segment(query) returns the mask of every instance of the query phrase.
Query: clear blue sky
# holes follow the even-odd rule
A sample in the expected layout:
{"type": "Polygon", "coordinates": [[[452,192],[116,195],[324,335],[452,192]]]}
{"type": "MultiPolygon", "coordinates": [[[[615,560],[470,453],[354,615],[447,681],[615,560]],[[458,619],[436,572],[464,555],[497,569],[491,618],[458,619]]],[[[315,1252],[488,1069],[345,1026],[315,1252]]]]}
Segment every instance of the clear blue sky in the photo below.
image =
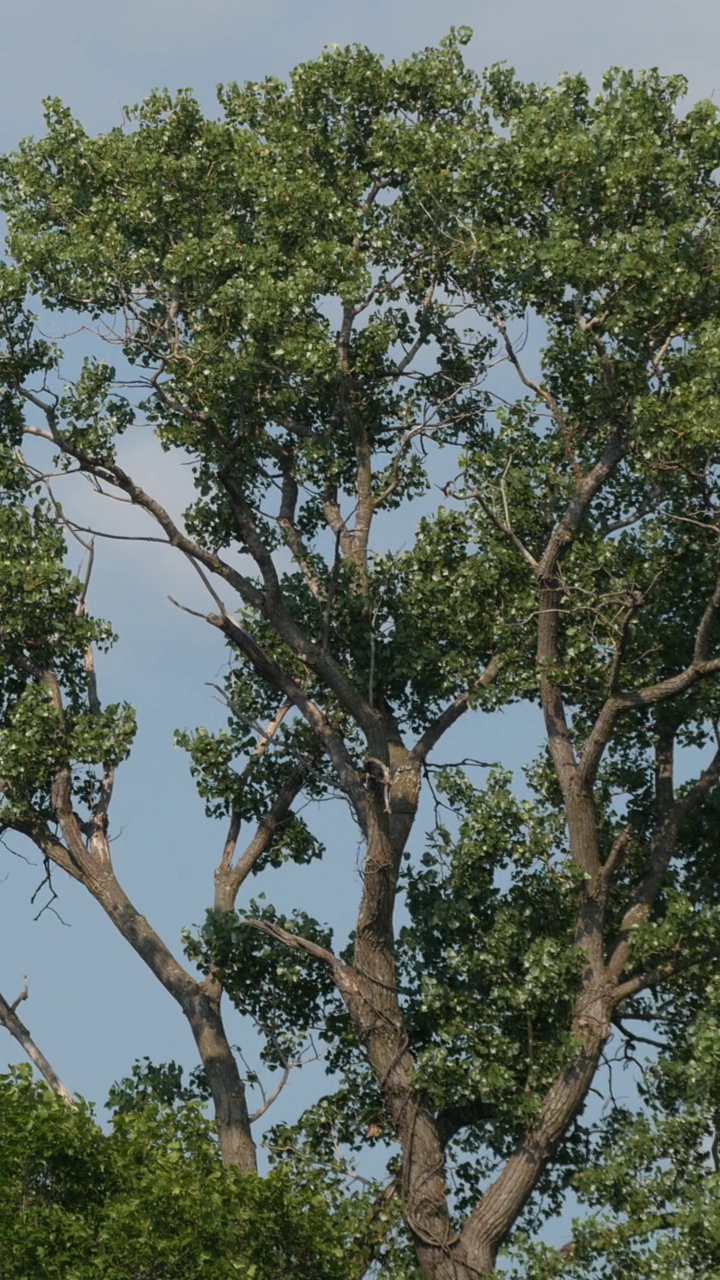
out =
{"type": "MultiPolygon", "coordinates": [[[[117,6],[88,0],[30,0],[6,8],[3,18],[0,150],[7,150],[42,127],[41,98],[61,96],[92,132],[119,123],[122,104],[138,101],[156,86],[191,86],[211,111],[217,82],[285,74],[296,62],[316,56],[324,44],[361,42],[394,57],[438,40],[451,25],[470,25],[476,32],[468,57],[478,67],[506,59],[524,77],[553,82],[561,71],[582,71],[595,83],[607,66],[658,67],[688,76],[693,100],[720,92],[720,7],[715,0],[685,0],[682,10],[668,0],[606,0],[599,6],[580,0],[508,0],[502,4],[468,0],[365,0],[247,1],[127,0],[117,6]]],[[[141,731],[133,758],[120,774],[113,812],[116,868],[126,890],[169,943],[177,946],[181,926],[200,921],[211,894],[213,866],[222,840],[222,827],[207,823],[188,776],[185,758],[169,746],[173,727],[219,722],[223,715],[204,682],[217,680],[225,659],[216,635],[166,602],[168,593],[203,608],[197,580],[183,562],[162,548],[105,542],[100,548],[92,602],[95,611],[111,619],[122,640],[101,670],[103,700],[127,698],[139,709],[141,731]]],[[[28,974],[31,998],[19,1011],[67,1086],[101,1102],[111,1082],[141,1056],[194,1063],[193,1046],[180,1013],[82,890],[55,875],[63,924],[49,911],[35,924],[29,898],[40,877],[38,869],[4,853],[0,865],[0,991],[12,1000],[28,974]]],[[[323,918],[345,901],[356,875],[356,844],[353,828],[339,824],[336,852],[322,871],[289,873],[282,881],[277,904],[286,909],[296,902],[323,918]]],[[[499,723],[467,725],[448,751],[516,764],[539,728],[522,713],[511,713],[499,723]]],[[[162,464],[143,438],[131,445],[132,467],[146,488],[180,512],[189,496],[188,472],[162,464]]],[[[126,512],[102,512],[102,528],[121,530],[126,512]]],[[[0,1062],[18,1060],[17,1046],[6,1036],[0,1040],[0,1062]]]]}

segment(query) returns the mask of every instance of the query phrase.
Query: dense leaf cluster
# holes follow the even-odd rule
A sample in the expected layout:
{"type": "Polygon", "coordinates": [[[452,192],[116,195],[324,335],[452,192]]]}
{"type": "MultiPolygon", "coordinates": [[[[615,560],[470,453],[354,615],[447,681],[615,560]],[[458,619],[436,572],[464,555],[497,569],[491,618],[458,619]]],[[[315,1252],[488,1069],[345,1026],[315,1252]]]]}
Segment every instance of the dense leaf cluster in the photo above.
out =
{"type": "Polygon", "coordinates": [[[80,1101],[70,1110],[45,1087],[31,1082],[29,1069],[19,1068],[0,1080],[0,1107],[3,1138],[0,1204],[2,1271],[7,1280],[24,1280],[31,1275],[48,1280],[150,1280],[197,1280],[198,1276],[260,1280],[279,1277],[336,1280],[353,1274],[352,1247],[348,1248],[350,1220],[331,1212],[318,1190],[296,1189],[280,1170],[263,1178],[242,1178],[223,1170],[210,1126],[196,1102],[186,1101],[175,1107],[172,1094],[164,1106],[150,1094],[114,1111],[109,1133],[102,1133],[89,1107],[80,1101]]]}

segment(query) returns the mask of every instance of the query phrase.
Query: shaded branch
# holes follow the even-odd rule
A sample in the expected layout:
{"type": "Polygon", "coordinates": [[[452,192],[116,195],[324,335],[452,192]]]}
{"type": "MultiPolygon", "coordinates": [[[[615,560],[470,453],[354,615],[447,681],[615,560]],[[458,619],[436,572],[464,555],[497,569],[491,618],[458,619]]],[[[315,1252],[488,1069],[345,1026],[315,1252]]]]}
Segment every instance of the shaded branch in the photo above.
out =
{"type": "Polygon", "coordinates": [[[634,832],[633,827],[628,823],[615,839],[606,858],[601,870],[601,883],[606,894],[614,873],[623,862],[629,844],[634,832]]]}
{"type": "Polygon", "coordinates": [[[312,566],[310,552],[296,526],[296,510],[298,495],[298,484],[292,472],[292,460],[285,451],[278,451],[277,458],[283,477],[280,508],[278,519],[278,524],[282,530],[285,541],[302,573],[309,590],[318,603],[323,604],[326,598],[326,591],[312,566]]]}
{"type": "Polygon", "coordinates": [[[720,610],[720,574],[719,572],[713,593],[706,607],[697,630],[694,648],[693,661],[695,665],[706,663],[709,659],[709,650],[712,631],[718,619],[718,614],[720,610]]]}
{"type": "Polygon", "coordinates": [[[681,975],[685,972],[714,960],[720,959],[720,947],[714,947],[696,956],[690,957],[680,957],[663,963],[652,969],[635,976],[618,985],[613,994],[613,1004],[617,1004],[643,991],[654,987],[664,981],[681,975]]]}
{"type": "Polygon", "coordinates": [[[271,848],[275,837],[290,813],[293,805],[315,763],[315,758],[307,756],[295,766],[278,792],[273,803],[258,824],[254,835],[238,862],[233,865],[234,854],[241,823],[237,815],[233,813],[220,864],[215,876],[216,884],[215,909],[225,911],[232,911],[239,888],[259,861],[271,848]]]}
{"type": "Polygon", "coordinates": [[[673,734],[660,735],[656,750],[656,794],[657,820],[650,846],[649,870],[636,888],[625,911],[608,963],[608,972],[616,978],[620,976],[630,954],[631,932],[647,920],[662,888],[670,861],[676,850],[679,831],[686,816],[693,811],[720,777],[720,747],[716,752],[710,764],[678,800],[674,799],[672,775],[672,758],[673,734]]]}
{"type": "Polygon", "coordinates": [[[362,830],[366,830],[366,798],[362,780],[340,734],[336,731],[317,705],[285,670],[259,646],[255,640],[229,614],[219,615],[205,615],[206,620],[223,632],[241,652],[245,654],[259,676],[266,680],[296,706],[320,740],[334,767],[341,788],[350,801],[353,812],[362,830]]]}
{"type": "Polygon", "coordinates": [[[578,480],[584,478],[573,447],[572,432],[557,401],[550,391],[526,376],[508,334],[505,322],[501,315],[496,313],[493,317],[493,322],[501,336],[508,358],[523,385],[530,390],[547,406],[558,429],[563,445],[567,462],[578,480]]]}
{"type": "Polygon", "coordinates": [[[469,708],[471,700],[475,693],[490,686],[496,678],[500,669],[500,656],[493,655],[483,673],[472,686],[461,694],[441,712],[422,734],[411,751],[411,756],[417,761],[424,762],[447,730],[451,728],[469,708]]]}
{"type": "Polygon", "coordinates": [[[593,782],[618,717],[628,711],[644,709],[679,696],[701,680],[720,673],[720,657],[710,658],[708,654],[711,631],[716,622],[720,608],[720,577],[696,631],[693,660],[684,670],[662,681],[634,690],[612,692],[603,705],[588,737],[580,763],[580,778],[583,783],[593,782]]]}
{"type": "Polygon", "coordinates": [[[453,496],[462,500],[475,499],[484,514],[498,531],[505,537],[536,574],[538,567],[538,562],[512,528],[510,521],[506,495],[501,484],[505,520],[501,520],[493,509],[487,503],[478,489],[455,493],[452,483],[444,486],[442,492],[447,496],[453,496]]]}

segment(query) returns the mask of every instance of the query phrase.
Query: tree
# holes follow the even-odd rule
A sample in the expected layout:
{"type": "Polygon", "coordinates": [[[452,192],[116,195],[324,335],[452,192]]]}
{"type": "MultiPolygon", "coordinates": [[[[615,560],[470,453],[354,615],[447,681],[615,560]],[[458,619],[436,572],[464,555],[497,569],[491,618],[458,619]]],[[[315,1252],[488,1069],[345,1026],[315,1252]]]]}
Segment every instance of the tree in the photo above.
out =
{"type": "MultiPolygon", "coordinates": [[[[463,30],[409,60],[388,65],[365,49],[329,50],[289,78],[219,90],[221,119],[207,120],[189,92],[153,94],[112,132],[93,139],[58,101],[48,103],[46,137],[23,143],[1,168],[11,256],[1,274],[3,343],[2,822],[88,890],[186,1014],[207,1079],[224,1162],[252,1177],[257,1163],[245,1087],[219,1011],[223,994],[259,1028],[266,1066],[284,1073],[317,1026],[336,1087],[294,1127],[277,1127],[269,1143],[302,1176],[312,1162],[332,1180],[336,1150],[387,1144],[389,1180],[377,1204],[400,1204],[418,1272],[429,1280],[465,1280],[493,1273],[502,1247],[526,1275],[716,1275],[718,1060],[720,922],[714,829],[720,794],[718,170],[720,129],[711,103],[678,114],[684,80],[612,70],[595,98],[581,76],[552,88],[521,84],[502,66],[477,77],[462,61],[463,30]],[[42,487],[46,467],[20,452],[23,434],[106,493],[124,496],[154,519],[160,537],[197,568],[210,600],[205,620],[228,645],[227,728],[179,735],[208,814],[228,818],[211,911],[181,963],[123,892],[111,860],[108,827],[114,773],[131,748],[134,720],[128,706],[101,707],[92,651],[111,636],[85,609],[86,588],[63,567],[64,540],[74,525],[42,487]],[[249,880],[270,866],[329,857],[300,802],[342,796],[363,846],[356,928],[346,948],[325,924],[248,897],[249,880]],[[516,701],[541,709],[547,744],[522,783],[496,768],[481,786],[466,767],[432,768],[445,734],[471,716],[483,758],[496,711],[516,701]],[[183,516],[167,510],[122,464],[122,434],[139,423],[192,462],[197,498],[183,516]],[[41,336],[28,309],[32,299],[96,327],[81,373],[63,379],[62,351],[41,336]],[[569,1187],[590,1207],[562,1250],[540,1245],[539,1224],[558,1210],[569,1187]],[[638,1106],[623,1109],[605,1076],[610,1038],[637,1073],[638,1106]],[[421,855],[409,843],[425,780],[436,793],[438,819],[421,855]],[[115,348],[116,368],[97,353],[100,340],[115,348]]],[[[390,1249],[382,1274],[411,1274],[390,1249]]]]}
{"type": "Polygon", "coordinates": [[[34,1083],[23,1067],[0,1079],[0,1111],[3,1135],[3,1165],[0,1173],[3,1275],[9,1280],[25,1280],[29,1276],[82,1280],[197,1280],[199,1274],[211,1280],[237,1276],[244,1280],[336,1279],[354,1274],[358,1266],[347,1248],[347,1222],[333,1221],[322,1196],[297,1190],[279,1169],[263,1179],[222,1168],[216,1143],[197,1103],[186,1099],[178,1108],[145,1099],[139,1107],[137,1093],[117,1090],[111,1132],[103,1135],[89,1108],[79,1102],[69,1109],[49,1088],[34,1083]]]}

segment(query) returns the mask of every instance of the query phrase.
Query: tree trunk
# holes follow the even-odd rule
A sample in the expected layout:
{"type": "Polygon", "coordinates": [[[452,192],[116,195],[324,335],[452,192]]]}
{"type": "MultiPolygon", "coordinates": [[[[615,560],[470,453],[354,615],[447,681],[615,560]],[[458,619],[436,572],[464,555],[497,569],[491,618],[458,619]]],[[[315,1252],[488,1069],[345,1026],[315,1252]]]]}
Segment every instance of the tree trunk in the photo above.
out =
{"type": "Polygon", "coordinates": [[[246,1174],[257,1173],[256,1145],[252,1136],[244,1086],[239,1074],[237,1063],[227,1038],[220,1011],[220,998],[199,990],[183,1007],[190,1025],[207,1078],[213,1101],[223,1165],[237,1166],[246,1174]]]}
{"type": "Polygon", "coordinates": [[[210,1087],[223,1162],[226,1166],[237,1165],[246,1173],[257,1172],[256,1148],[251,1132],[245,1090],[235,1057],[228,1042],[220,1011],[220,990],[209,992],[191,976],[178,962],[144,916],[139,913],[125,893],[109,865],[100,868],[88,865],[83,879],[85,884],[121,933],[181,1008],[190,1025],[210,1087]]]}
{"type": "Polygon", "coordinates": [[[353,967],[336,973],[339,988],[368,1056],[395,1130],[402,1153],[400,1192],[405,1220],[415,1244],[418,1260],[426,1280],[442,1280],[462,1274],[451,1260],[456,1242],[448,1207],[444,1154],[436,1118],[424,1095],[413,1083],[415,1063],[409,1048],[403,1013],[398,997],[394,949],[393,915],[400,862],[417,808],[419,788],[419,762],[398,744],[391,742],[387,766],[376,759],[368,787],[366,855],[364,865],[364,889],[358,919],[353,967]]]}

